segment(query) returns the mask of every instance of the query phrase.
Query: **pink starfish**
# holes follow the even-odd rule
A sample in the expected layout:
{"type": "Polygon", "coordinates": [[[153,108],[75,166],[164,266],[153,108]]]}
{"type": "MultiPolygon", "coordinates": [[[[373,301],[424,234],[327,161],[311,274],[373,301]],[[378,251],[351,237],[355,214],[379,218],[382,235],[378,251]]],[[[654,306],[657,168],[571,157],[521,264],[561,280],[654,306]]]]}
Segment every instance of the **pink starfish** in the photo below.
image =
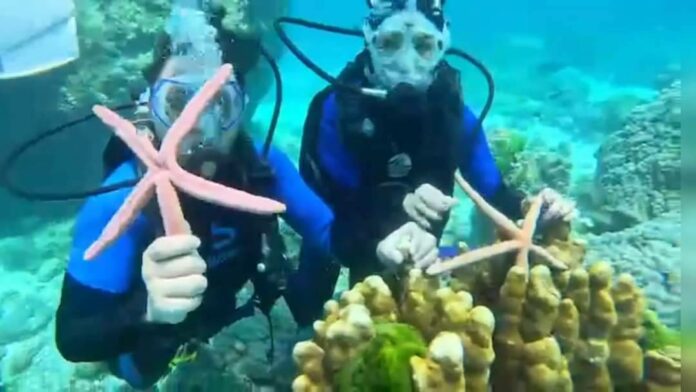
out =
{"type": "Polygon", "coordinates": [[[496,226],[507,236],[511,239],[485,247],[466,252],[450,260],[431,265],[426,272],[432,275],[439,274],[481,261],[487,260],[495,256],[517,251],[516,264],[528,270],[529,266],[529,255],[530,251],[548,262],[551,266],[561,269],[567,269],[566,265],[557,259],[542,247],[533,243],[533,236],[535,232],[537,220],[541,210],[542,198],[538,196],[534,198],[524,218],[521,228],[503,214],[493,207],[465,181],[460,174],[456,173],[455,177],[458,184],[480,210],[491,219],[496,226]]]}
{"type": "Polygon", "coordinates": [[[285,206],[277,201],[257,196],[212,182],[192,174],[181,168],[177,161],[177,154],[181,141],[195,126],[201,113],[230,77],[232,73],[232,66],[226,63],[215,74],[194,96],[168,131],[162,142],[160,151],[156,150],[149,138],[138,133],[134,125],[107,108],[99,105],[94,106],[93,111],[102,121],[113,129],[116,135],[125,142],[146,167],[147,171],[120,208],[105,227],[99,237],[86,251],[83,258],[90,261],[118,238],[135,219],[140,211],[156,193],[166,234],[171,235],[190,233],[190,228],[184,217],[175,187],[199,199],[226,207],[261,214],[272,214],[285,212],[285,206]]]}

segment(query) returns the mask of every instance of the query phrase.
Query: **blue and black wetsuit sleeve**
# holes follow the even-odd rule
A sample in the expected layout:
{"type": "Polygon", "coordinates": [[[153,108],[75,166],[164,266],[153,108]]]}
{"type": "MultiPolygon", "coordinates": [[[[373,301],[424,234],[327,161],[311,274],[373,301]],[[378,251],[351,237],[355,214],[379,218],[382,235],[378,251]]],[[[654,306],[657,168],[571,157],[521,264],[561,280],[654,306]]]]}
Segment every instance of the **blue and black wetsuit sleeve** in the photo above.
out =
{"type": "MultiPolygon", "coordinates": [[[[59,351],[65,359],[75,362],[108,361],[112,366],[112,370],[133,385],[141,387],[155,382],[166,370],[168,364],[176,349],[173,332],[171,326],[146,323],[143,318],[146,310],[147,294],[139,274],[142,251],[153,238],[153,232],[145,216],[141,215],[116,242],[91,261],[84,260],[83,253],[98,236],[131,190],[122,189],[117,191],[93,197],[87,200],[79,213],[74,231],[70,257],[64,279],[61,298],[56,317],[56,343],[59,351]]],[[[133,178],[135,169],[131,164],[123,164],[106,180],[106,184],[133,178]]]]}
{"type": "Polygon", "coordinates": [[[489,147],[484,131],[478,127],[478,120],[476,115],[466,106],[464,110],[462,131],[460,139],[458,166],[463,176],[482,197],[508,217],[514,220],[522,219],[522,202],[525,197],[523,193],[509,187],[505,183],[489,147]]]}
{"type": "Polygon", "coordinates": [[[293,163],[286,154],[272,147],[268,156],[268,162],[275,173],[276,181],[270,196],[286,205],[286,212],[283,217],[288,223],[303,239],[303,246],[309,246],[320,255],[329,256],[332,252],[332,229],[334,221],[334,216],[332,211],[324,202],[305,182],[293,163]]]}

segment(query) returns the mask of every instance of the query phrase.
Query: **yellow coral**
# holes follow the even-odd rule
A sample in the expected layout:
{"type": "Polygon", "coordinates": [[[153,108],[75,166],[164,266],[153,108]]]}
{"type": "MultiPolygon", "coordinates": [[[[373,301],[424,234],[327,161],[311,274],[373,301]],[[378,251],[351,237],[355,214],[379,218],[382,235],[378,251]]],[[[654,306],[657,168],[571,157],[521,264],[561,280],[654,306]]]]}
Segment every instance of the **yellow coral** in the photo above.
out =
{"type": "Polygon", "coordinates": [[[681,347],[671,346],[662,350],[651,350],[646,355],[646,392],[680,392],[682,383],[681,374],[682,369],[681,362],[681,347]]]}
{"type": "Polygon", "coordinates": [[[301,375],[295,379],[292,385],[293,392],[330,392],[331,390],[324,373],[323,362],[325,354],[323,349],[313,342],[300,342],[293,348],[293,357],[301,373],[301,375]]]}
{"type": "Polygon", "coordinates": [[[426,277],[420,269],[411,269],[409,272],[403,302],[401,305],[401,317],[403,321],[416,327],[423,335],[427,339],[432,338],[436,332],[434,329],[435,313],[435,294],[439,286],[438,278],[426,277]]]}
{"type": "Polygon", "coordinates": [[[643,378],[643,351],[637,341],[642,338],[644,333],[642,325],[645,309],[645,301],[642,293],[631,276],[623,273],[617,280],[612,291],[612,295],[617,313],[617,323],[613,329],[610,344],[611,355],[609,361],[609,366],[615,386],[637,386],[643,378]]]}
{"type": "Polygon", "coordinates": [[[545,392],[543,391],[558,392],[573,391],[573,384],[568,369],[566,360],[563,356],[556,340],[552,337],[548,337],[525,344],[524,349],[525,378],[527,390],[532,391],[545,392]]]}
{"type": "Polygon", "coordinates": [[[499,317],[498,327],[494,334],[495,350],[498,359],[494,365],[494,386],[502,390],[506,389],[517,390],[520,381],[518,376],[523,357],[523,341],[520,331],[527,288],[527,271],[522,267],[514,266],[509,271],[500,291],[500,297],[498,305],[499,317]]]}
{"type": "Polygon", "coordinates": [[[482,306],[477,306],[471,310],[465,322],[464,331],[460,335],[466,354],[464,359],[464,363],[466,378],[466,385],[469,392],[487,391],[490,384],[490,368],[496,357],[492,339],[495,326],[495,321],[493,313],[487,308],[482,306]]]}
{"type": "Polygon", "coordinates": [[[560,302],[558,313],[558,317],[555,323],[554,330],[554,334],[564,355],[570,364],[573,364],[574,354],[579,343],[580,337],[580,316],[576,306],[571,299],[567,298],[560,302]]]}
{"type": "Polygon", "coordinates": [[[464,359],[464,352],[461,341],[456,334],[449,332],[442,332],[434,338],[429,347],[428,357],[424,359],[417,356],[412,357],[410,361],[413,371],[413,379],[416,389],[421,392],[464,392],[466,388],[464,373],[462,364],[464,359]]]}
{"type": "Polygon", "coordinates": [[[521,325],[521,332],[524,340],[528,342],[544,338],[551,334],[556,318],[561,297],[553,282],[549,268],[544,265],[537,265],[531,271],[521,325]]]}
{"type": "Polygon", "coordinates": [[[357,283],[351,291],[355,291],[361,294],[364,299],[364,303],[370,311],[373,319],[377,322],[394,322],[397,318],[397,308],[396,303],[388,286],[382,279],[376,276],[371,276],[366,278],[363,282],[357,283]]]}

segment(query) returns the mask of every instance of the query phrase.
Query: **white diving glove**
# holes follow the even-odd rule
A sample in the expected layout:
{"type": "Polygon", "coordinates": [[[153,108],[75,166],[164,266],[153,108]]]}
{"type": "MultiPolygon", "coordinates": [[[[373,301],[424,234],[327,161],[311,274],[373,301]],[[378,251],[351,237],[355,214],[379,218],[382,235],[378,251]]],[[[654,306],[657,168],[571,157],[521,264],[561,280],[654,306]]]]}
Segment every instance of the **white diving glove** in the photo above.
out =
{"type": "Polygon", "coordinates": [[[405,260],[410,259],[414,262],[417,268],[426,268],[437,260],[438,256],[437,238],[413,222],[409,222],[393,232],[378,244],[376,253],[380,261],[389,269],[393,269],[402,264],[405,260]]]}
{"type": "Polygon", "coordinates": [[[435,187],[429,184],[423,184],[416,189],[414,193],[409,193],[404,199],[403,206],[407,214],[417,223],[425,229],[431,229],[431,221],[442,221],[443,215],[451,209],[457,203],[457,199],[447,196],[435,187]]]}
{"type": "Polygon", "coordinates": [[[154,323],[177,324],[183,321],[189,313],[197,308],[202,302],[203,294],[207,287],[207,278],[203,275],[206,270],[206,263],[199,255],[197,251],[201,241],[196,237],[191,235],[177,235],[158,238],[150,244],[143,254],[141,272],[148,294],[145,321],[154,323]]]}

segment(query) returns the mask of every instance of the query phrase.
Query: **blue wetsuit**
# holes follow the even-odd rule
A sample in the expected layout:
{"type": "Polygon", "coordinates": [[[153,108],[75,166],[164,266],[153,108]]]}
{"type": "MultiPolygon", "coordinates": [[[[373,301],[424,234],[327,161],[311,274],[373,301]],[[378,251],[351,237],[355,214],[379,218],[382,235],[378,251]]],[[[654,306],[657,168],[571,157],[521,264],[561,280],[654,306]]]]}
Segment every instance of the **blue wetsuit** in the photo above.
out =
{"type": "MultiPolygon", "coordinates": [[[[454,189],[453,175],[456,168],[484,198],[508,216],[516,219],[521,217],[522,194],[506,187],[489,148],[484,132],[480,129],[476,115],[462,102],[458,73],[445,63],[423,101],[417,97],[392,103],[353,94],[331,87],[317,94],[311,106],[305,125],[300,164],[301,175],[333,210],[335,216],[334,253],[342,264],[350,267],[352,283],[380,270],[375,251],[379,241],[410,220],[402,205],[405,196],[424,184],[430,184],[451,196],[454,189]]],[[[299,270],[292,279],[286,299],[298,323],[307,324],[320,315],[322,303],[332,292],[336,276],[339,268],[303,249],[299,270]],[[306,298],[305,292],[322,293],[306,298]]],[[[347,84],[369,86],[364,76],[364,54],[345,69],[340,78],[347,84]]],[[[440,238],[448,219],[447,215],[441,222],[433,222],[433,234],[440,238]]]]}
{"type": "MultiPolygon", "coordinates": [[[[113,372],[137,387],[146,387],[157,381],[165,372],[180,345],[191,340],[205,341],[237,319],[253,313],[253,306],[236,306],[235,296],[239,289],[258,274],[256,266],[261,260],[261,234],[269,221],[277,222],[277,217],[260,216],[226,209],[181,196],[184,213],[194,233],[203,240],[199,252],[209,266],[206,272],[208,285],[201,306],[189,314],[185,321],[175,326],[143,322],[146,307],[147,293],[140,274],[141,256],[144,250],[161,232],[159,217],[143,212],[121,237],[94,260],[89,262],[83,260],[83,252],[93,242],[132,189],[122,189],[88,199],[78,215],[70,258],[64,281],[61,302],[57,312],[56,335],[58,349],[66,359],[77,362],[108,361],[113,372]]],[[[306,185],[290,160],[278,150],[270,150],[268,164],[273,172],[272,180],[261,186],[243,185],[234,174],[222,183],[278,200],[286,204],[288,210],[283,217],[319,255],[329,251],[333,213],[306,185]]],[[[135,162],[130,160],[117,167],[106,179],[106,185],[134,178],[136,174],[135,162]]]]}

